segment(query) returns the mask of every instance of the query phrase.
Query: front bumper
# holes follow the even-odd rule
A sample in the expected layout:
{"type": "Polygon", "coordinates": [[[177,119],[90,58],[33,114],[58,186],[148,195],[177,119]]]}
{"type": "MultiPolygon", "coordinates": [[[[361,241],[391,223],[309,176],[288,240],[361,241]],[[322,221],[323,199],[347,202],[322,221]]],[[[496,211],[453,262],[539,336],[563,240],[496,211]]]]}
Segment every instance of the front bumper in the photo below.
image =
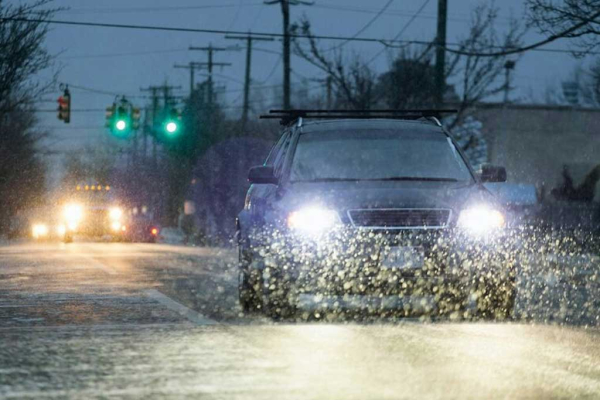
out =
{"type": "Polygon", "coordinates": [[[272,288],[293,286],[298,295],[311,294],[334,296],[363,296],[367,294],[380,298],[402,294],[415,294],[421,296],[436,295],[440,293],[456,293],[467,286],[471,286],[479,277],[490,277],[501,280],[514,275],[514,253],[508,241],[501,237],[473,240],[452,229],[419,231],[384,232],[348,229],[336,231],[317,238],[305,238],[285,232],[270,232],[263,235],[259,245],[252,247],[253,259],[258,261],[253,263],[251,267],[259,269],[266,286],[272,288]],[[383,268],[383,260],[388,252],[395,247],[415,248],[423,257],[423,262],[419,266],[383,268]]]}

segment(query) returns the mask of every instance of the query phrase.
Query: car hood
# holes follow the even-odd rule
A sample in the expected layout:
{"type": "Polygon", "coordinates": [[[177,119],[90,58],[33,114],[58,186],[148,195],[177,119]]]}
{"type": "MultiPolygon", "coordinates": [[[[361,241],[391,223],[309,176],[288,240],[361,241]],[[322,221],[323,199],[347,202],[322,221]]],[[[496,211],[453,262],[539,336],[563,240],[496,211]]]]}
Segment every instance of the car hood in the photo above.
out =
{"type": "Polygon", "coordinates": [[[355,182],[295,183],[282,190],[280,205],[284,210],[292,210],[311,205],[318,205],[334,209],[341,213],[354,209],[391,208],[445,208],[457,212],[471,204],[490,203],[496,205],[496,201],[489,191],[479,184],[475,183],[469,184],[462,182],[400,182],[361,181],[355,182]]]}

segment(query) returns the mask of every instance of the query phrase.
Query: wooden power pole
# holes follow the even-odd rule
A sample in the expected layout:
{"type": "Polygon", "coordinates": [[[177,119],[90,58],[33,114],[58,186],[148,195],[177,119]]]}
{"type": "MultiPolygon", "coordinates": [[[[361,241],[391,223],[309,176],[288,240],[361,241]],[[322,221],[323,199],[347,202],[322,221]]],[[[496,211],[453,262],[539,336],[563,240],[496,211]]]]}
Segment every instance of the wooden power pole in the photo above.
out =
{"type": "Polygon", "coordinates": [[[203,51],[208,54],[208,61],[204,63],[193,63],[197,66],[206,66],[208,70],[208,104],[212,105],[214,101],[214,95],[213,72],[213,68],[216,66],[224,67],[227,66],[231,66],[231,63],[214,62],[213,57],[214,52],[227,51],[232,49],[217,47],[213,47],[211,43],[208,47],[198,47],[190,46],[188,50],[203,51]]]}
{"type": "Polygon", "coordinates": [[[312,2],[300,0],[269,0],[263,2],[268,5],[280,4],[283,17],[283,109],[287,110],[291,109],[291,44],[289,28],[290,20],[290,5],[312,5],[312,2]]]}
{"type": "Polygon", "coordinates": [[[242,111],[242,132],[245,131],[245,127],[248,120],[249,108],[249,102],[251,79],[252,46],[254,41],[273,41],[273,38],[259,37],[254,36],[250,33],[245,36],[241,36],[227,35],[225,39],[238,40],[242,40],[246,41],[246,64],[244,86],[243,113],[242,111]]]}
{"type": "Polygon", "coordinates": [[[446,42],[447,20],[447,0],[438,0],[438,16],[437,25],[436,48],[435,82],[436,89],[435,94],[435,106],[439,108],[443,106],[446,85],[445,76],[445,52],[446,42]]]}
{"type": "Polygon", "coordinates": [[[204,68],[203,66],[198,63],[192,62],[191,62],[187,65],[174,64],[174,68],[179,69],[186,69],[190,71],[190,96],[192,96],[195,86],[195,72],[204,68]]]}

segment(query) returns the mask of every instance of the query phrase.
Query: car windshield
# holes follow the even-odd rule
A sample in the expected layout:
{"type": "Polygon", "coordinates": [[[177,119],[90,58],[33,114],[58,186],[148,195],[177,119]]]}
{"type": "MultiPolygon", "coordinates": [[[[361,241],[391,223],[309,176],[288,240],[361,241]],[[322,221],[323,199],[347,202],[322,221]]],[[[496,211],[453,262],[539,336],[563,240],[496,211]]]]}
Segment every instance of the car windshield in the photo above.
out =
{"type": "Polygon", "coordinates": [[[473,179],[464,161],[449,138],[442,134],[416,133],[401,131],[377,130],[372,131],[362,130],[353,131],[325,132],[308,133],[301,135],[293,159],[290,178],[291,182],[330,180],[429,180],[452,181],[468,181],[473,179]]]}

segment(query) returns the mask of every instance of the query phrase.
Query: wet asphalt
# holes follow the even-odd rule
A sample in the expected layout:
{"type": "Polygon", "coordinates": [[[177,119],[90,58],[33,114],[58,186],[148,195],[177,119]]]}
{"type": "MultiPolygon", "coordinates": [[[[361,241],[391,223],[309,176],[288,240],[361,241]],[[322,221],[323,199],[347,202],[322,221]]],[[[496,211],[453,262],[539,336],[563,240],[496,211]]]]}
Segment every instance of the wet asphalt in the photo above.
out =
{"type": "Polygon", "coordinates": [[[565,270],[592,271],[598,263],[596,258],[563,259],[551,256],[534,262],[538,269],[520,282],[522,288],[516,305],[522,318],[512,322],[372,319],[361,321],[271,321],[263,317],[244,315],[237,304],[236,254],[233,250],[199,248],[154,244],[90,243],[23,243],[0,246],[0,398],[185,398],[220,399],[448,399],[512,398],[541,399],[600,398],[600,341],[598,292],[594,274],[560,279],[565,270]]]}

